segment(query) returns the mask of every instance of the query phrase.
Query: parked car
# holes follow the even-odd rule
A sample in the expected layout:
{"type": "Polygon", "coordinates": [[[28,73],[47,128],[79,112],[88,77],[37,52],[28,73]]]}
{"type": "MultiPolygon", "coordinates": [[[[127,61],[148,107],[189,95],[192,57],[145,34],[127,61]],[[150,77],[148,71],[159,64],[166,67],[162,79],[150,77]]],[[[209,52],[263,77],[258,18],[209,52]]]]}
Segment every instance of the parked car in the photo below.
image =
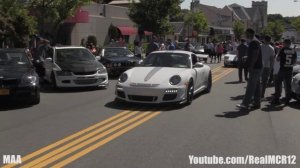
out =
{"type": "Polygon", "coordinates": [[[40,91],[39,78],[37,74],[33,65],[27,55],[24,49],[0,49],[0,99],[23,99],[32,105],[39,104],[40,100],[40,91]]]}
{"type": "Polygon", "coordinates": [[[141,58],[135,57],[133,53],[128,49],[125,47],[107,47],[103,49],[102,49],[101,53],[100,57],[101,56],[100,62],[105,66],[107,70],[109,75],[119,75],[123,72],[131,68],[140,64],[141,62],[141,58]]]}
{"type": "Polygon", "coordinates": [[[44,62],[45,74],[45,80],[51,83],[54,88],[61,87],[87,87],[91,86],[98,87],[106,87],[108,84],[108,76],[106,68],[101,64],[89,50],[83,47],[75,47],[69,46],[71,47],[54,47],[49,51],[50,53],[44,62]]]}
{"type": "Polygon", "coordinates": [[[300,65],[295,66],[293,68],[293,72],[292,87],[292,97],[297,100],[300,101],[300,65]]]}
{"type": "Polygon", "coordinates": [[[124,100],[128,102],[149,103],[177,103],[181,104],[184,103],[189,104],[192,102],[194,95],[203,91],[210,92],[212,84],[211,70],[209,66],[203,64],[197,61],[196,55],[192,52],[175,50],[176,51],[160,51],[152,52],[144,61],[142,67],[136,67],[126,71],[120,76],[119,81],[116,86],[116,100],[124,100]]]}
{"type": "MultiPolygon", "coordinates": [[[[204,51],[204,46],[203,46],[198,43],[192,43],[194,44],[190,44],[193,46],[191,52],[195,53],[197,57],[199,60],[200,61],[205,61],[203,62],[207,63],[208,57],[209,57],[207,52],[206,54],[204,51]]],[[[180,42],[177,44],[178,48],[176,49],[180,50],[184,50],[186,42],[180,42]]]]}
{"type": "Polygon", "coordinates": [[[234,66],[235,67],[237,66],[237,62],[238,60],[236,52],[232,51],[228,52],[224,55],[224,67],[234,66]]]}

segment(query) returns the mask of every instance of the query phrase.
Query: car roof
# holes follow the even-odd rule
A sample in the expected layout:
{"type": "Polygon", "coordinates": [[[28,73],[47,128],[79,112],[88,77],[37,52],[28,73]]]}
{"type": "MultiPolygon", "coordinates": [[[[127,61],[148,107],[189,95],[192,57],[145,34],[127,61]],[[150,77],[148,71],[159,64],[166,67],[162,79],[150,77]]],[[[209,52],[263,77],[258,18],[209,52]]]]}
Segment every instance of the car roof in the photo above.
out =
{"type": "Polygon", "coordinates": [[[80,46],[55,46],[52,48],[57,49],[87,49],[87,48],[80,46]]]}

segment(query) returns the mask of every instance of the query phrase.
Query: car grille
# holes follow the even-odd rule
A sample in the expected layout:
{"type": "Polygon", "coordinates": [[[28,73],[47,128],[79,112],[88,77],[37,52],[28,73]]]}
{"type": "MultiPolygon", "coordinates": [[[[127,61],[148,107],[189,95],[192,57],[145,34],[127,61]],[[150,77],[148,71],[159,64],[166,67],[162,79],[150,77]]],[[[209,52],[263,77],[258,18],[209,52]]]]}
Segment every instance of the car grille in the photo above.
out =
{"type": "Polygon", "coordinates": [[[83,85],[94,84],[99,80],[97,79],[86,79],[82,80],[74,80],[74,83],[79,85],[83,85]]]}
{"type": "Polygon", "coordinates": [[[165,94],[163,98],[163,101],[168,101],[176,99],[177,95],[178,94],[165,94]]]}
{"type": "Polygon", "coordinates": [[[88,72],[73,72],[74,75],[92,75],[96,73],[98,71],[92,71],[88,72]]]}
{"type": "Polygon", "coordinates": [[[131,100],[137,101],[150,102],[155,102],[157,100],[157,96],[144,96],[132,95],[128,95],[128,98],[131,100]]]}
{"type": "Polygon", "coordinates": [[[18,85],[18,80],[15,78],[5,78],[7,79],[3,78],[5,79],[0,79],[0,87],[5,88],[17,87],[18,85]]]}

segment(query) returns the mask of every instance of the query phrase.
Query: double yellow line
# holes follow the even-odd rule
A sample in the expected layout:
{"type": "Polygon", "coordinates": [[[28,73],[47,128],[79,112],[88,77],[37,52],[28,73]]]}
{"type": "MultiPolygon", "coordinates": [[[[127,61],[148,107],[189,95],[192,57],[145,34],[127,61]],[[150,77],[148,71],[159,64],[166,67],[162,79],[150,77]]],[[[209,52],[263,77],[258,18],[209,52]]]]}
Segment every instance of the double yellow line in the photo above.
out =
{"type": "Polygon", "coordinates": [[[116,115],[101,122],[91,126],[83,130],[69,136],[63,139],[52,144],[42,148],[32,153],[22,157],[22,165],[14,165],[12,164],[4,166],[4,168],[9,168],[17,166],[22,168],[37,167],[35,168],[48,167],[52,163],[51,167],[62,167],[98,148],[129,131],[160,114],[161,112],[155,110],[147,111],[137,111],[133,110],[131,111],[124,111],[116,115]]]}
{"type": "MultiPolygon", "coordinates": [[[[105,120],[95,124],[87,128],[82,130],[54,143],[44,147],[34,152],[22,157],[22,165],[16,165],[12,164],[4,166],[3,168],[10,168],[18,166],[24,168],[58,167],[63,167],[68,164],[93,151],[109,142],[126,133],[149,120],[160,114],[163,109],[156,111],[159,109],[154,109],[146,111],[135,109],[133,109],[124,111],[105,120]]],[[[213,79],[213,83],[233,71],[233,69],[226,69],[221,66],[212,70],[213,79]]]]}
{"type": "Polygon", "coordinates": [[[231,73],[231,72],[235,70],[236,69],[230,68],[224,68],[221,66],[218,67],[212,70],[212,83],[214,83],[220,79],[231,73]]]}

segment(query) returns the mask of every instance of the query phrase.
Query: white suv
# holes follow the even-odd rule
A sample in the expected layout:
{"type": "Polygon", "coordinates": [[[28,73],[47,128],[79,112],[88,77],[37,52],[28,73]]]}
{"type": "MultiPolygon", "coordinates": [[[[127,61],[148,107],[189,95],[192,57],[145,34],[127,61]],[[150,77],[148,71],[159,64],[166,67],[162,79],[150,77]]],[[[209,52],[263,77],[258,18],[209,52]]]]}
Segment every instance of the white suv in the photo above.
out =
{"type": "Polygon", "coordinates": [[[47,57],[44,62],[43,65],[45,69],[45,79],[51,83],[54,88],[59,87],[85,87],[92,86],[103,87],[107,87],[108,83],[108,77],[106,68],[103,66],[89,50],[83,47],[53,47],[46,53],[47,57]]]}

